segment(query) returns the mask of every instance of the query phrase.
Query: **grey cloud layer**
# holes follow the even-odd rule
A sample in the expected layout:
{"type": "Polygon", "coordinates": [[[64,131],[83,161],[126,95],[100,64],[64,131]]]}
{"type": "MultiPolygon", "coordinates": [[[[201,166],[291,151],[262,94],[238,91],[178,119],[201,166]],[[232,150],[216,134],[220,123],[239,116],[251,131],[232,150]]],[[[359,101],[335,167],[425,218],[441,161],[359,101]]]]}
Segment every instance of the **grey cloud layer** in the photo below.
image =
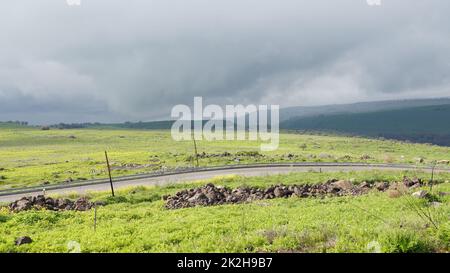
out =
{"type": "Polygon", "coordinates": [[[68,7],[64,0],[16,1],[3,1],[0,5],[0,109],[0,120],[19,119],[42,123],[53,122],[146,120],[168,116],[173,105],[181,103],[192,104],[193,96],[203,95],[206,103],[272,103],[284,106],[335,103],[388,98],[404,98],[450,96],[450,3],[446,0],[401,0],[383,1],[382,7],[369,7],[364,0],[271,1],[267,0],[157,0],[151,1],[83,0],[80,7],[68,7]]]}

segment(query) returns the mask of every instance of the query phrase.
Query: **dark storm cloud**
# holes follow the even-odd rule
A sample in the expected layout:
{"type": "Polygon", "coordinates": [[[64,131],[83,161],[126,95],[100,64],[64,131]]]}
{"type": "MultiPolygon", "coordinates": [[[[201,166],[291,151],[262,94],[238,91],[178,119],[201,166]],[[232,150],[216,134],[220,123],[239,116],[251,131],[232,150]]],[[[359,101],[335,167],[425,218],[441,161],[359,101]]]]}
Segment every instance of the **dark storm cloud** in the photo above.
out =
{"type": "Polygon", "coordinates": [[[414,1],[406,0],[383,1],[380,7],[368,7],[365,0],[309,1],[229,0],[225,1],[187,0],[122,1],[118,0],[81,0],[81,6],[70,7],[62,0],[18,1],[3,1],[0,5],[0,120],[19,119],[42,123],[54,122],[143,120],[168,117],[172,106],[179,103],[192,104],[193,96],[202,95],[206,103],[270,103],[285,106],[336,103],[394,98],[450,96],[450,3],[445,0],[414,1]]]}

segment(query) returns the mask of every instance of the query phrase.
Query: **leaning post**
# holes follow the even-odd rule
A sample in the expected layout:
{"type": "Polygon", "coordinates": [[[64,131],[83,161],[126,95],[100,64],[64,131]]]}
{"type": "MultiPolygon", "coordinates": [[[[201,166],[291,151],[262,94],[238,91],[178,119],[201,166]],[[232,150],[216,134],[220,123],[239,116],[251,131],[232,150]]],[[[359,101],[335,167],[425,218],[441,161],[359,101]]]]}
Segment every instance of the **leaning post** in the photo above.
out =
{"type": "Polygon", "coordinates": [[[199,167],[198,154],[196,142],[195,135],[193,131],[192,135],[194,146],[195,158],[196,162],[196,166],[197,168],[199,167]]]}
{"type": "Polygon", "coordinates": [[[112,179],[110,166],[108,157],[107,152],[108,151],[105,151],[105,155],[107,166],[109,177],[110,184],[111,188],[111,192],[113,197],[115,196],[114,191],[113,183],[112,179]]]}

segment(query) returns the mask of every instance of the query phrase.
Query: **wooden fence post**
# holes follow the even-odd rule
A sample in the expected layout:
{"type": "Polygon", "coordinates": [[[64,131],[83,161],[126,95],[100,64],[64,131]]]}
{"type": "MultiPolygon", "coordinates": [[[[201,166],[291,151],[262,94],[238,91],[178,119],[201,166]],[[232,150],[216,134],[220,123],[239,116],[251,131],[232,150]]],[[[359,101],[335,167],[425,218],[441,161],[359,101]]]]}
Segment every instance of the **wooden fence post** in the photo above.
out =
{"type": "Polygon", "coordinates": [[[111,189],[111,192],[113,197],[115,196],[114,191],[113,183],[112,179],[110,166],[108,157],[107,152],[106,150],[105,153],[105,154],[107,166],[109,177],[111,189]]]}

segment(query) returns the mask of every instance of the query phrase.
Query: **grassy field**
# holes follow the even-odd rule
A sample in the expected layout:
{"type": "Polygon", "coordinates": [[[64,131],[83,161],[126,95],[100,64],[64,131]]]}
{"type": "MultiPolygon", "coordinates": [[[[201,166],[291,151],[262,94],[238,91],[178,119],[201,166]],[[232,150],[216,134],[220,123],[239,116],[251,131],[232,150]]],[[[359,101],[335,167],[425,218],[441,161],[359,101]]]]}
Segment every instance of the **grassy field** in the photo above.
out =
{"type": "MultiPolygon", "coordinates": [[[[210,182],[219,185],[234,187],[243,185],[264,186],[281,183],[288,184],[314,183],[323,182],[330,178],[347,179],[357,183],[363,181],[398,181],[405,175],[429,179],[429,174],[410,172],[387,172],[368,171],[362,172],[318,173],[300,173],[255,178],[231,177],[220,177],[207,181],[199,181],[162,187],[141,187],[121,190],[115,198],[108,197],[107,193],[91,193],[87,196],[93,200],[103,200],[107,202],[106,206],[98,208],[97,229],[93,226],[94,211],[78,212],[30,211],[13,214],[5,208],[0,210],[0,252],[68,252],[74,244],[79,244],[82,252],[369,252],[379,250],[383,252],[448,252],[450,248],[450,196],[438,196],[439,191],[450,191],[449,174],[438,174],[436,178],[441,183],[434,187],[432,200],[440,202],[440,207],[431,207],[427,199],[413,199],[409,194],[396,198],[390,198],[387,193],[373,191],[366,195],[356,197],[308,198],[292,198],[257,201],[245,204],[166,210],[161,197],[166,194],[172,194],[182,189],[194,187],[210,182]],[[437,224],[437,229],[419,216],[411,206],[411,202],[430,211],[437,224]],[[33,239],[33,243],[20,246],[13,245],[16,237],[27,235],[33,239]]],[[[75,193],[69,197],[76,198],[75,193]]]]}
{"type": "MultiPolygon", "coordinates": [[[[81,180],[106,177],[104,150],[108,150],[114,176],[188,167],[194,166],[193,145],[190,141],[177,142],[173,141],[168,130],[156,131],[134,130],[96,129],[51,130],[45,131],[38,128],[4,125],[0,129],[0,190],[16,187],[58,183],[68,180],[81,180]]],[[[448,160],[450,156],[450,148],[430,145],[347,137],[308,135],[281,133],[279,149],[273,152],[259,152],[259,142],[247,141],[218,141],[214,142],[198,141],[199,162],[201,166],[272,162],[370,162],[428,164],[435,160],[448,160]],[[419,163],[418,157],[424,159],[422,163],[419,163]]]]}
{"type": "MultiPolygon", "coordinates": [[[[354,197],[301,198],[274,199],[241,204],[171,210],[165,209],[162,196],[210,182],[232,188],[244,185],[265,187],[274,184],[295,184],[324,182],[332,178],[349,180],[353,182],[400,181],[404,175],[428,180],[431,175],[421,172],[366,171],[360,172],[318,173],[313,172],[250,178],[232,176],[158,187],[138,187],[119,191],[115,198],[108,197],[108,193],[91,192],[86,196],[92,200],[106,201],[107,205],[98,209],[97,229],[93,227],[94,211],[31,211],[12,213],[5,207],[0,208],[0,252],[68,252],[73,245],[79,244],[82,252],[370,252],[378,249],[384,252],[448,252],[450,239],[450,196],[438,196],[438,191],[450,192],[450,174],[438,173],[435,178],[441,183],[434,187],[430,199],[414,199],[408,194],[393,199],[386,193],[374,191],[366,195],[354,197]],[[431,212],[437,224],[436,228],[416,212],[414,205],[431,212]],[[14,241],[18,236],[32,236],[33,243],[16,247],[14,241]],[[432,201],[441,203],[438,207],[431,206],[432,201]]],[[[142,130],[101,129],[41,130],[39,128],[1,125],[0,130],[0,189],[64,182],[69,179],[76,180],[106,177],[104,150],[108,150],[114,176],[188,167],[194,166],[193,145],[190,141],[174,142],[167,130],[154,131],[142,130]]],[[[427,165],[437,161],[450,159],[450,148],[394,141],[344,137],[282,133],[278,151],[259,153],[259,142],[243,141],[197,142],[200,166],[273,162],[348,162],[399,163],[427,165]]],[[[76,194],[70,194],[68,198],[77,198],[76,194]]]]}

